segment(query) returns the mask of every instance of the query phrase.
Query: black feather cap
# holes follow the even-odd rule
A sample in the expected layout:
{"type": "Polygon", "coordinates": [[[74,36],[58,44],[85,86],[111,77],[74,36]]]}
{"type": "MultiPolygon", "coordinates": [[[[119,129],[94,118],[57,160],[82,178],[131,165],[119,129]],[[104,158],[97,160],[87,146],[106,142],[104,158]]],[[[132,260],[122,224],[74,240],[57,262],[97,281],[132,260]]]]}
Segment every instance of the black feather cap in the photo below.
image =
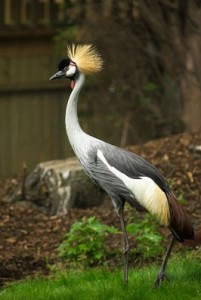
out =
{"type": "Polygon", "coordinates": [[[58,65],[58,69],[61,71],[62,70],[66,67],[68,67],[71,61],[68,57],[67,59],[62,59],[58,65]]]}

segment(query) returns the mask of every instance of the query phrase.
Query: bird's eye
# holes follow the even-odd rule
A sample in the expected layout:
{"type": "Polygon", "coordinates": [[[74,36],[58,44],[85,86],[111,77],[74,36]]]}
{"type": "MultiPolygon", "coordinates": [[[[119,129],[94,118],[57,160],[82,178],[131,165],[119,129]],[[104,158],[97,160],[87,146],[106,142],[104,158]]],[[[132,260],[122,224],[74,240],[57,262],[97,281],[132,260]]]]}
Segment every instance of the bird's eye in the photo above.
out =
{"type": "Polygon", "coordinates": [[[67,66],[66,68],[65,66],[64,71],[67,72],[69,68],[67,66]]]}

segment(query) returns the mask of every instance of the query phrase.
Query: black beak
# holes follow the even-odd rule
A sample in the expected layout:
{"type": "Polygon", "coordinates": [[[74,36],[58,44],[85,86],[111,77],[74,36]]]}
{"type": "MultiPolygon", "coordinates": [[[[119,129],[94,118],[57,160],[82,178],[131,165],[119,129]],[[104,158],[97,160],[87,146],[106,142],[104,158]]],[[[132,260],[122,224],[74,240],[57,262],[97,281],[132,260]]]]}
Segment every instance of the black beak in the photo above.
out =
{"type": "Polygon", "coordinates": [[[53,75],[53,76],[49,78],[49,80],[53,80],[62,78],[66,78],[66,71],[62,70],[60,71],[59,71],[53,75]]]}

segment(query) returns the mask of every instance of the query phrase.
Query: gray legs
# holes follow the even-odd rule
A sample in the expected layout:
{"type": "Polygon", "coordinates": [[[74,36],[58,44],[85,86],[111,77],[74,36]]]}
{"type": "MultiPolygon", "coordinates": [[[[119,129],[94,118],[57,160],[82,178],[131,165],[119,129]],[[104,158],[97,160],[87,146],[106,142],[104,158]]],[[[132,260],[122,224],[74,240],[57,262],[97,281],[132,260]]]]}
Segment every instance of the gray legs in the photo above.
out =
{"type": "Polygon", "coordinates": [[[169,245],[167,249],[167,251],[161,266],[160,270],[154,283],[154,287],[157,288],[160,284],[160,283],[166,279],[167,279],[167,278],[164,272],[165,272],[165,270],[169,257],[171,253],[171,251],[175,241],[175,239],[176,238],[172,237],[169,245]]]}
{"type": "Polygon", "coordinates": [[[125,202],[124,200],[119,198],[115,198],[111,197],[113,203],[118,215],[120,219],[121,228],[123,236],[123,240],[124,246],[123,246],[124,264],[124,284],[127,285],[128,283],[128,264],[130,249],[130,247],[127,233],[124,218],[124,206],[125,202]]]}
{"type": "MultiPolygon", "coordinates": [[[[119,210],[119,214],[123,236],[124,246],[123,250],[124,258],[124,284],[128,284],[128,262],[129,258],[130,248],[128,237],[125,225],[123,210],[119,210]]],[[[175,239],[176,238],[172,237],[170,243],[168,247],[163,261],[159,272],[154,283],[154,287],[157,288],[165,279],[169,280],[168,279],[165,274],[165,271],[167,264],[169,258],[172,250],[173,244],[174,246],[175,239]]]]}
{"type": "MultiPolygon", "coordinates": [[[[124,284],[127,284],[128,282],[128,264],[130,249],[130,247],[127,233],[124,218],[124,203],[120,202],[113,201],[117,210],[118,214],[120,218],[122,232],[123,236],[124,246],[123,250],[124,258],[124,284]]],[[[168,247],[163,261],[159,272],[154,283],[154,287],[157,288],[161,283],[163,281],[167,278],[165,274],[165,271],[169,257],[171,253],[173,245],[174,245],[175,239],[176,238],[172,237],[170,243],[168,247]]]]}
{"type": "Polygon", "coordinates": [[[128,282],[128,263],[130,248],[128,237],[125,224],[124,217],[123,208],[122,208],[118,210],[118,213],[120,218],[121,226],[123,237],[124,245],[123,249],[124,259],[124,284],[127,284],[128,282]]]}

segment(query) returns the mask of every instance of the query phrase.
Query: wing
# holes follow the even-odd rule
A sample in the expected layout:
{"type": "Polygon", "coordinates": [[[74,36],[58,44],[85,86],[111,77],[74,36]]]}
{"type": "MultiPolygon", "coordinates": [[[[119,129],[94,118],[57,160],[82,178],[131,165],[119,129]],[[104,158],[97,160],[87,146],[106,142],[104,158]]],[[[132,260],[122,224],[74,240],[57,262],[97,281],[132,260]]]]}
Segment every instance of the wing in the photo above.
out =
{"type": "Polygon", "coordinates": [[[152,179],[161,189],[161,190],[165,192],[169,191],[169,188],[167,183],[163,176],[160,173],[153,165],[138,155],[128,151],[115,147],[114,150],[115,151],[115,155],[114,156],[109,154],[109,152],[105,151],[104,152],[108,160],[112,165],[116,163],[116,168],[127,175],[129,177],[138,179],[142,177],[148,177],[152,179]]]}
{"type": "Polygon", "coordinates": [[[90,156],[92,160],[95,164],[101,168],[105,168],[100,161],[100,155],[97,154],[101,152],[106,161],[109,165],[130,178],[135,179],[139,179],[143,177],[146,177],[151,179],[159,186],[162,191],[166,193],[170,191],[170,189],[165,179],[155,167],[147,161],[138,155],[109,144],[104,144],[96,148],[91,151],[90,156]]]}

